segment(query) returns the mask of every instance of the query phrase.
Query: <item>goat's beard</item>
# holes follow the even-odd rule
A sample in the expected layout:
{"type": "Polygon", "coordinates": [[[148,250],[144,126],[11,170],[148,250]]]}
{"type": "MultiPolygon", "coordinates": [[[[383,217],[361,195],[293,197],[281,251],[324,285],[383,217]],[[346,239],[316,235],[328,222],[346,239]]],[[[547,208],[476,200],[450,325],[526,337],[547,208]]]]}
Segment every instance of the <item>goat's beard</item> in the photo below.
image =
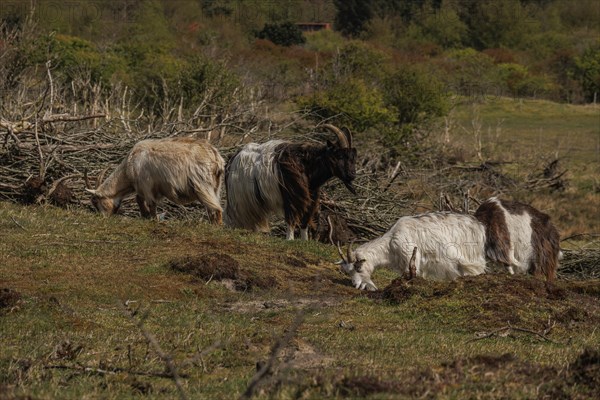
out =
{"type": "Polygon", "coordinates": [[[357,193],[352,183],[352,182],[343,181],[343,182],[345,186],[352,194],[356,195],[357,193]]]}

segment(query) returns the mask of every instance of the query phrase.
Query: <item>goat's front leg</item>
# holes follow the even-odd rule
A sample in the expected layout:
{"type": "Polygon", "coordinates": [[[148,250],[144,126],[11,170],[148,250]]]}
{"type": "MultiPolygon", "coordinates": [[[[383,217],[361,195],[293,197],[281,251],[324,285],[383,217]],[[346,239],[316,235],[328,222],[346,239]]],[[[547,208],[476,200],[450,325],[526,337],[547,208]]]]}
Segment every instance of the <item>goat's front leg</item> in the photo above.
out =
{"type": "Polygon", "coordinates": [[[295,226],[291,224],[288,223],[287,225],[286,234],[286,239],[289,240],[294,240],[294,234],[295,226]]]}
{"type": "Polygon", "coordinates": [[[150,219],[155,215],[152,215],[150,208],[146,202],[143,197],[138,194],[137,196],[136,194],[136,201],[139,207],[141,216],[146,219],[150,219]]]}

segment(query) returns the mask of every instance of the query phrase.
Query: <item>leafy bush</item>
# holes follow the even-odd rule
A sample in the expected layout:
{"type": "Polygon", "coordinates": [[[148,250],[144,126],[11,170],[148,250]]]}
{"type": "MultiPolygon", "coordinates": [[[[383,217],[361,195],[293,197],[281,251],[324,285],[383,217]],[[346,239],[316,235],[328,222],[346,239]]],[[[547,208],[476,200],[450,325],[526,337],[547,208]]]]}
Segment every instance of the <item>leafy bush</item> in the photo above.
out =
{"type": "Polygon", "coordinates": [[[576,66],[574,75],[576,79],[580,81],[587,101],[589,102],[598,101],[598,95],[600,91],[600,47],[589,48],[579,57],[575,57],[575,66],[576,66]]]}
{"type": "Polygon", "coordinates": [[[339,48],[343,47],[345,43],[345,39],[337,32],[332,30],[324,29],[319,31],[311,33],[310,35],[307,35],[306,40],[305,48],[309,50],[323,52],[332,52],[339,48]]]}
{"type": "Polygon", "coordinates": [[[73,80],[80,76],[83,72],[87,71],[92,83],[102,83],[107,86],[116,72],[126,70],[126,60],[110,50],[100,52],[95,45],[81,38],[64,35],[58,35],[50,39],[49,47],[49,51],[52,55],[58,68],[58,72],[64,75],[67,80],[73,80]]]}
{"type": "Polygon", "coordinates": [[[357,131],[363,131],[378,124],[395,122],[396,111],[385,104],[383,96],[375,87],[367,85],[363,80],[357,79],[350,80],[336,84],[329,89],[318,92],[311,96],[303,97],[298,100],[299,105],[317,119],[331,119],[335,122],[346,125],[357,131]]]}
{"type": "Polygon", "coordinates": [[[334,79],[343,80],[352,77],[360,78],[366,81],[375,81],[379,79],[384,75],[388,58],[386,54],[381,51],[372,48],[366,43],[358,41],[351,41],[341,48],[333,62],[332,68],[333,68],[334,79]]]}
{"type": "Polygon", "coordinates": [[[187,60],[159,54],[153,61],[142,68],[136,69],[135,76],[136,97],[143,107],[156,114],[165,113],[165,106],[182,103],[184,109],[190,109],[198,107],[202,103],[207,104],[214,108],[225,107],[229,104],[232,94],[239,83],[238,78],[223,65],[217,62],[201,57],[197,57],[187,60]]]}
{"type": "Polygon", "coordinates": [[[497,93],[498,79],[497,73],[494,62],[492,58],[471,48],[449,51],[443,64],[447,73],[447,82],[454,91],[461,95],[477,97],[492,93],[497,93]]]}
{"type": "Polygon", "coordinates": [[[266,39],[278,45],[285,46],[300,45],[306,42],[301,30],[297,26],[290,22],[286,22],[281,24],[266,24],[261,31],[256,34],[256,37],[260,39],[266,39]]]}
{"type": "Polygon", "coordinates": [[[385,79],[383,83],[383,88],[386,104],[397,112],[396,120],[402,124],[417,124],[432,118],[444,115],[448,112],[448,106],[447,91],[442,83],[432,75],[416,67],[412,67],[404,66],[385,79]]]}

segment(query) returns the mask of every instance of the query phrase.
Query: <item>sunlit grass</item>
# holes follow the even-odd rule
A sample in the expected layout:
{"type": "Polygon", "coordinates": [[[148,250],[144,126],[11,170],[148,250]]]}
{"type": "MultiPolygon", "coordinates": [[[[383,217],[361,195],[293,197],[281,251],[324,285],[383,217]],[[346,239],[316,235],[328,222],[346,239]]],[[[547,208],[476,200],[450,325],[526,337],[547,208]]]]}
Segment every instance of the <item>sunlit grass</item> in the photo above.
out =
{"type": "MultiPolygon", "coordinates": [[[[122,217],[106,218],[80,210],[67,211],[49,207],[25,207],[0,202],[0,287],[18,291],[23,297],[16,307],[0,315],[0,382],[15,393],[44,398],[99,398],[116,399],[143,396],[147,398],[176,398],[177,390],[170,379],[136,374],[163,372],[166,368],[124,310],[123,304],[145,318],[144,327],[179,364],[219,340],[220,347],[202,358],[202,362],[182,367],[184,391],[192,398],[232,398],[242,393],[256,369],[256,362],[266,360],[272,346],[291,325],[300,306],[305,308],[303,323],[281,357],[305,363],[284,373],[294,377],[277,392],[283,399],[300,390],[306,398],[339,397],[339,378],[376,375],[412,385],[414,375],[459,359],[467,359],[484,354],[496,356],[509,353],[522,362],[566,367],[583,349],[600,345],[597,308],[589,309],[589,320],[575,321],[576,329],[559,322],[550,335],[556,343],[546,342],[531,335],[519,334],[469,342],[476,332],[497,328],[493,313],[482,306],[487,298],[496,299],[494,292],[480,298],[460,286],[441,296],[416,295],[399,304],[376,299],[354,290],[331,262],[337,259],[335,248],[314,242],[289,242],[281,239],[197,223],[170,221],[162,223],[122,217]],[[232,256],[244,270],[276,277],[276,287],[247,291],[232,291],[214,280],[207,282],[167,268],[168,262],[181,256],[216,253],[232,256]],[[123,372],[109,373],[92,372],[120,367],[123,372]],[[306,262],[286,264],[289,256],[306,262]],[[93,369],[90,373],[76,369],[83,366],[93,369]]],[[[538,330],[541,323],[574,305],[559,303],[547,310],[524,299],[507,305],[526,328],[538,330]]],[[[489,390],[484,382],[474,383],[468,373],[463,380],[439,393],[441,397],[475,396],[489,390]]],[[[398,274],[383,269],[374,275],[376,284],[382,289],[398,274]]],[[[504,372],[489,383],[501,392],[510,388],[510,376],[504,372]]],[[[533,381],[513,389],[527,397],[540,382],[533,381]]],[[[380,394],[376,398],[398,398],[393,395],[380,394]]],[[[262,398],[272,397],[266,391],[262,398]]]]}

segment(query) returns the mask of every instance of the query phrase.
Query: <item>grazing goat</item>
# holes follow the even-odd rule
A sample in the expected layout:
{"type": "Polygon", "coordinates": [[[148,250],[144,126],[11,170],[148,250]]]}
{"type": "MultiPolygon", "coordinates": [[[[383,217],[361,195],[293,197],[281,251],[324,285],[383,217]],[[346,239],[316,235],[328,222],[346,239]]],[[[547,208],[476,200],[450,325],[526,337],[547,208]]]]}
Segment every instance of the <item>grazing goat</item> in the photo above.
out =
{"type": "Polygon", "coordinates": [[[220,203],[220,194],[225,162],[218,150],[204,140],[187,137],[180,138],[150,139],[138,142],[110,176],[95,189],[91,189],[86,175],[87,191],[92,194],[92,203],[96,209],[106,215],[112,215],[119,209],[122,199],[126,196],[136,192],[136,198],[142,216],[146,218],[156,218],[156,204],[164,197],[178,204],[185,204],[198,200],[206,207],[210,222],[218,224],[222,224],[222,209],[220,203]]]}
{"type": "Polygon", "coordinates": [[[488,259],[505,265],[510,273],[530,273],[536,276],[544,276],[548,282],[555,279],[559,261],[562,256],[559,246],[559,234],[556,228],[551,222],[549,216],[526,204],[510,201],[502,200],[492,197],[481,204],[475,213],[475,217],[486,227],[486,242],[485,251],[488,259]]]}
{"type": "Polygon", "coordinates": [[[233,227],[265,232],[269,231],[268,217],[274,213],[283,214],[287,225],[287,240],[293,240],[295,227],[300,224],[301,239],[308,240],[308,226],[312,224],[319,207],[320,187],[332,177],[338,177],[352,193],[356,193],[351,183],[355,178],[356,149],[352,147],[352,135],[347,129],[343,131],[332,125],[327,124],[322,126],[337,135],[337,144],[327,140],[327,145],[303,143],[293,143],[277,140],[269,141],[263,144],[249,143],[229,160],[226,169],[227,206],[225,212],[225,222],[233,227]]]}
{"type": "Polygon", "coordinates": [[[401,217],[390,230],[381,237],[364,244],[352,251],[350,244],[345,258],[338,245],[339,254],[343,258],[340,262],[342,271],[351,276],[353,285],[358,289],[377,290],[371,279],[371,275],[377,267],[386,266],[394,268],[401,273],[414,268],[417,276],[438,280],[450,280],[460,276],[483,274],[486,270],[486,263],[484,251],[485,238],[485,228],[477,219],[469,215],[445,212],[435,212],[412,216],[401,217]]]}

